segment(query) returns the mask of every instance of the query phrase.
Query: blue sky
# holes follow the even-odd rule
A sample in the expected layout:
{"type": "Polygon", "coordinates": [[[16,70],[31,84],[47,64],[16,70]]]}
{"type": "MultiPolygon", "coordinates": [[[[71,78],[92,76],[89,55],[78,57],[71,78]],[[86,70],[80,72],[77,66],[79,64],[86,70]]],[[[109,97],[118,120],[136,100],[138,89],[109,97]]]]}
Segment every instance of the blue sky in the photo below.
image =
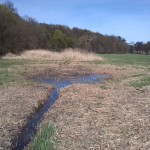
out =
{"type": "MultiPolygon", "coordinates": [[[[87,29],[104,34],[111,35],[115,35],[123,37],[129,42],[134,41],[134,42],[141,41],[145,42],[150,41],[150,0],[11,0],[17,8],[18,12],[22,17],[26,15],[35,18],[39,22],[44,22],[50,24],[59,24],[66,25],[70,27],[78,27],[83,29],[87,29]]],[[[6,0],[0,0],[0,3],[4,2],[6,0]]]]}

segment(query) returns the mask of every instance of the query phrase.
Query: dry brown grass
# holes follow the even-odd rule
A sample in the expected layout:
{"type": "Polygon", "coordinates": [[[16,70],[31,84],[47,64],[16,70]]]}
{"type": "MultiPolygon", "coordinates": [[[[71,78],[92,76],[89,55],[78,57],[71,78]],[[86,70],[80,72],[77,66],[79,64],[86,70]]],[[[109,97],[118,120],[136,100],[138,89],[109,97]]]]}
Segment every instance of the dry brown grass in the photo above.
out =
{"type": "Polygon", "coordinates": [[[64,51],[60,52],[54,52],[46,50],[32,50],[23,52],[20,56],[17,56],[12,54],[8,54],[2,58],[6,59],[38,59],[55,60],[76,61],[100,61],[103,59],[100,57],[96,56],[96,54],[92,53],[81,52],[81,50],[79,49],[73,49],[69,48],[71,49],[65,49],[64,51]]]}
{"type": "Polygon", "coordinates": [[[124,68],[111,65],[102,65],[98,67],[93,66],[96,72],[103,73],[101,72],[110,73],[113,77],[113,79],[103,84],[89,85],[83,84],[85,85],[74,85],[70,87],[66,88],[61,91],[61,95],[59,99],[53,107],[49,111],[45,116],[42,126],[50,121],[54,123],[57,127],[57,131],[55,137],[59,142],[58,146],[58,150],[87,150],[117,150],[115,149],[121,150],[128,149],[135,150],[139,149],[146,150],[150,149],[150,107],[150,88],[148,87],[143,88],[140,90],[136,88],[129,86],[129,82],[136,79],[138,79],[141,77],[133,77],[139,73],[148,74],[150,73],[144,69],[140,68],[138,69],[131,66],[124,67],[124,68]]]}
{"type": "MultiPolygon", "coordinates": [[[[111,74],[112,79],[102,84],[89,85],[87,84],[81,85],[79,84],[63,89],[59,99],[46,115],[41,125],[41,127],[49,122],[53,122],[58,127],[54,138],[60,141],[58,144],[58,150],[87,150],[124,150],[126,149],[135,150],[139,149],[144,150],[150,150],[150,125],[149,127],[150,119],[150,87],[145,87],[140,89],[128,86],[130,81],[138,80],[142,77],[135,75],[142,74],[149,75],[149,70],[144,67],[135,68],[132,66],[127,66],[121,67],[113,65],[103,64],[99,65],[78,63],[62,63],[50,64],[48,62],[44,64],[28,64],[24,66],[15,66],[16,71],[21,72],[26,77],[44,76],[44,78],[59,77],[67,77],[77,75],[83,75],[93,73],[104,73],[111,74]]],[[[26,122],[27,117],[34,112],[34,108],[39,106],[47,97],[51,88],[44,85],[38,86],[33,85],[29,86],[23,86],[19,85],[17,86],[1,87],[0,92],[0,143],[0,149],[10,149],[11,141],[20,131],[21,128],[26,122]]]]}
{"type": "Polygon", "coordinates": [[[54,106],[45,117],[44,123],[49,122],[49,119],[57,125],[57,129],[56,136],[57,140],[61,141],[58,147],[58,150],[74,149],[79,150],[92,149],[101,150],[119,150],[130,149],[135,150],[139,149],[148,150],[150,147],[150,128],[149,124],[150,118],[149,114],[150,106],[150,90],[145,89],[143,93],[132,88],[120,87],[108,85],[111,86],[107,89],[100,89],[99,86],[101,85],[75,85],[70,88],[67,88],[63,90],[60,98],[54,106]]]}
{"type": "MultiPolygon", "coordinates": [[[[14,139],[20,132],[22,128],[26,123],[28,117],[42,104],[47,100],[48,96],[49,95],[52,88],[51,86],[41,85],[32,84],[30,85],[23,83],[24,84],[19,83],[19,84],[12,85],[14,84],[7,86],[0,86],[0,150],[7,149],[11,149],[12,143],[12,139],[14,139]]],[[[9,68],[10,71],[10,69],[21,75],[18,79],[21,79],[23,75],[25,77],[44,76],[54,77],[62,76],[77,75],[90,73],[92,71],[90,68],[83,65],[79,65],[53,64],[45,63],[47,64],[40,64],[36,63],[38,64],[28,64],[23,66],[21,65],[14,65],[9,68]]],[[[25,82],[24,78],[22,82],[25,82]]]]}
{"type": "Polygon", "coordinates": [[[52,88],[51,86],[39,85],[35,86],[26,86],[4,87],[0,87],[0,150],[6,150],[11,149],[12,141],[18,134],[22,128],[26,123],[27,118],[42,104],[47,100],[49,93],[50,95],[50,91],[52,88]]]}

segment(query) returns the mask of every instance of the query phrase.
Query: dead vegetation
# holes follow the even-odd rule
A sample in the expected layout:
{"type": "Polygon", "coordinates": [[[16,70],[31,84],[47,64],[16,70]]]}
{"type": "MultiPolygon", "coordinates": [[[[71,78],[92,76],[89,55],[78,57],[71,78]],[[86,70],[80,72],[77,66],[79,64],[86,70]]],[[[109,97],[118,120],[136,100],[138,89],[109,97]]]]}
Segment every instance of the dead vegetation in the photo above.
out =
{"type": "Polygon", "coordinates": [[[97,149],[95,150],[104,149],[113,150],[117,149],[121,150],[128,149],[132,149],[136,150],[139,149],[148,150],[150,147],[150,128],[149,124],[150,118],[149,113],[150,105],[149,96],[150,98],[149,90],[145,89],[143,93],[131,87],[127,88],[126,87],[122,88],[110,84],[107,89],[102,89],[98,87],[101,85],[75,85],[70,88],[67,88],[63,90],[60,98],[57,102],[45,117],[44,124],[50,120],[57,125],[57,131],[55,136],[60,143],[58,149],[62,150],[71,149],[97,149]]]}
{"type": "Polygon", "coordinates": [[[46,50],[36,50],[24,51],[21,55],[17,56],[13,54],[8,54],[2,58],[6,59],[40,59],[51,60],[70,61],[101,61],[102,59],[102,58],[97,56],[97,55],[93,53],[81,52],[84,50],[77,49],[73,49],[69,48],[71,49],[66,49],[61,52],[54,52],[46,50]]]}
{"type": "Polygon", "coordinates": [[[81,65],[70,65],[66,64],[66,60],[74,59],[81,60],[89,60],[89,59],[93,60],[94,57],[100,59],[92,54],[83,54],[79,52],[68,51],[63,52],[62,54],[45,51],[29,51],[31,52],[26,52],[20,56],[16,56],[11,54],[9,54],[3,58],[6,62],[4,62],[4,70],[9,70],[13,75],[17,76],[18,80],[22,80],[17,83],[12,83],[9,85],[4,85],[0,87],[0,136],[0,149],[11,149],[13,141],[12,140],[19,134],[21,130],[24,126],[29,116],[37,110],[47,99],[53,87],[49,85],[30,84],[26,84],[27,80],[26,79],[35,77],[39,76],[43,76],[51,78],[51,77],[66,76],[70,75],[72,72],[72,75],[77,75],[89,73],[92,71],[86,67],[85,68],[81,65]],[[24,63],[24,59],[37,59],[37,61],[32,64],[24,63]],[[48,61],[41,63],[44,58],[50,60],[55,59],[59,61],[54,64],[48,61]],[[63,60],[60,65],[59,59],[63,60]],[[7,64],[7,61],[7,60],[12,60],[7,64]],[[20,61],[16,62],[17,59],[20,59],[20,61]],[[13,58],[14,60],[15,63],[13,63],[13,58]]]}
{"type": "Polygon", "coordinates": [[[47,99],[49,95],[52,88],[51,86],[39,85],[35,86],[26,86],[4,87],[0,87],[0,150],[9,149],[11,149],[12,144],[12,140],[19,134],[22,128],[26,123],[27,118],[35,112],[38,107],[44,103],[47,99]]]}
{"type": "MultiPolygon", "coordinates": [[[[150,150],[150,144],[150,90],[149,86],[141,88],[141,89],[130,86],[129,82],[140,80],[143,75],[149,76],[150,73],[147,67],[135,67],[131,65],[125,66],[118,66],[107,64],[89,64],[80,62],[68,61],[64,58],[63,61],[53,62],[38,63],[38,61],[33,64],[29,64],[22,66],[16,65],[15,69],[20,72],[23,77],[36,77],[38,76],[46,78],[55,78],[62,77],[67,78],[70,76],[84,75],[93,73],[98,74],[110,74],[112,79],[101,84],[79,84],[68,87],[62,90],[59,100],[54,105],[45,116],[40,128],[51,121],[55,125],[57,130],[54,137],[58,143],[58,150],[114,150],[123,150],[127,149],[135,150],[139,149],[144,150],[150,150]]],[[[12,142],[11,140],[18,134],[26,122],[27,117],[34,112],[34,110],[46,100],[52,88],[45,85],[35,85],[25,86],[17,85],[19,86],[0,87],[0,136],[0,149],[10,149],[12,142]]],[[[17,56],[17,59],[23,58],[26,59],[25,57],[17,56]]],[[[41,57],[41,59],[45,58],[47,54],[41,57]]],[[[13,57],[8,56],[12,59],[13,57]]]]}
{"type": "Polygon", "coordinates": [[[150,120],[150,87],[145,87],[140,90],[136,88],[129,86],[130,81],[136,80],[142,77],[138,76],[139,72],[145,75],[149,75],[149,71],[143,68],[138,69],[131,66],[124,67],[124,68],[111,65],[102,65],[98,67],[93,66],[96,72],[101,72],[110,73],[114,78],[108,82],[102,84],[90,85],[81,85],[83,84],[74,85],[61,91],[61,95],[59,99],[53,107],[49,111],[45,116],[45,118],[41,127],[50,122],[53,122],[57,127],[55,137],[59,142],[58,146],[58,150],[75,149],[79,150],[86,149],[90,150],[94,149],[98,150],[103,149],[114,150],[118,149],[119,150],[130,149],[135,150],[139,149],[146,150],[150,149],[150,128],[149,124],[150,120]]]}

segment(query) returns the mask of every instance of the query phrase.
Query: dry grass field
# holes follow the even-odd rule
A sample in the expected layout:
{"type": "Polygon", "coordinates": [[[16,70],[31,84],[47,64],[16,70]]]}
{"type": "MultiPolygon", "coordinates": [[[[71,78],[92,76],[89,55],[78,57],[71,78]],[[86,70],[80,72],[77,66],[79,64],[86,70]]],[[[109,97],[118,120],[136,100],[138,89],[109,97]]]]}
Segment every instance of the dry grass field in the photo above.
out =
{"type": "MultiPolygon", "coordinates": [[[[75,60],[80,60],[84,61],[98,59],[96,60],[101,60],[101,58],[92,54],[85,54],[78,51],[74,52],[70,50],[63,52],[62,54],[58,53],[38,50],[27,51],[19,56],[9,54],[0,60],[0,136],[0,149],[11,149],[13,141],[17,136],[25,125],[28,117],[32,115],[48,98],[53,87],[49,85],[40,84],[35,82],[30,78],[37,76],[44,75],[48,76],[49,71],[53,76],[57,76],[63,73],[67,75],[66,67],[63,68],[62,65],[64,66],[69,63],[75,60]],[[52,61],[56,59],[56,62],[52,61]],[[58,72],[59,69],[59,74],[58,72]]],[[[81,72],[86,73],[86,68],[81,67],[71,66],[70,68],[72,73],[76,73],[81,68],[81,72]]]]}
{"type": "Polygon", "coordinates": [[[142,76],[138,73],[149,76],[150,71],[143,67],[137,69],[131,66],[120,67],[112,65],[108,65],[91,65],[91,67],[97,69],[97,73],[105,72],[112,75],[112,79],[102,84],[88,85],[90,84],[79,84],[66,88],[61,91],[61,95],[59,99],[46,115],[41,126],[42,129],[45,126],[50,122],[55,125],[56,130],[53,141],[53,145],[58,145],[56,149],[61,150],[87,150],[85,149],[92,150],[114,150],[118,149],[119,150],[130,149],[135,150],[139,149],[146,150],[150,149],[150,86],[143,86],[142,88],[130,86],[130,83],[139,81],[142,76]]]}
{"type": "Polygon", "coordinates": [[[34,50],[26,51],[20,55],[18,56],[12,54],[8,54],[3,58],[8,59],[38,59],[52,60],[63,61],[100,61],[103,59],[100,57],[96,56],[96,54],[92,53],[88,53],[83,51],[85,50],[76,49],[72,49],[71,48],[67,49],[63,49],[65,50],[61,52],[54,52],[46,50],[34,50]],[[81,52],[82,51],[84,52],[81,52]]]}
{"type": "Polygon", "coordinates": [[[109,83],[100,84],[92,85],[75,85],[69,88],[62,90],[61,97],[45,116],[43,123],[43,125],[48,123],[50,121],[56,125],[57,131],[55,135],[60,144],[58,144],[58,149],[64,150],[69,149],[107,149],[112,150],[119,149],[117,150],[132,149],[150,149],[150,128],[149,124],[150,120],[150,88],[144,88],[141,90],[126,86],[127,81],[122,81],[122,83],[114,83],[114,81],[108,81],[109,83]]]}
{"type": "MultiPolygon", "coordinates": [[[[33,82],[30,78],[39,76],[45,78],[58,77],[62,76],[67,77],[75,75],[83,75],[95,73],[98,74],[110,74],[112,78],[102,83],[92,84],[76,84],[66,88],[61,91],[59,99],[57,101],[44,117],[43,121],[39,127],[39,134],[44,130],[49,132],[52,130],[45,130],[45,128],[49,123],[55,128],[52,136],[45,137],[45,141],[51,144],[51,149],[66,150],[146,150],[150,150],[150,66],[150,58],[146,56],[136,56],[124,55],[125,56],[117,55],[106,55],[98,56],[91,54],[81,54],[83,56],[69,56],[58,54],[59,57],[52,55],[45,59],[44,53],[35,55],[35,50],[33,55],[26,55],[33,52],[30,52],[26,52],[20,56],[15,56],[9,55],[0,60],[0,90],[0,134],[0,149],[11,149],[12,140],[20,131],[25,124],[28,117],[30,115],[46,100],[52,89],[52,86],[33,82]],[[129,63],[130,61],[125,62],[125,59],[136,60],[136,61],[129,63]],[[93,57],[89,59],[89,55],[93,57]]],[[[39,145],[37,149],[36,139],[25,149],[36,150],[41,149],[39,145]]],[[[41,148],[43,144],[41,139],[40,140],[41,148]]],[[[44,150],[50,149],[48,146],[44,150]]]]}

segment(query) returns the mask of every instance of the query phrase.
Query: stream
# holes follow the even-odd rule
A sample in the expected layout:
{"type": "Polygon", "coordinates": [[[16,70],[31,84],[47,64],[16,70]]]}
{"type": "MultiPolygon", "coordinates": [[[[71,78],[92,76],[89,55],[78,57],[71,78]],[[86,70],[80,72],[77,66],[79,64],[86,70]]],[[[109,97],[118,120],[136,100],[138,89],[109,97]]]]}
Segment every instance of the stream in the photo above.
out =
{"type": "Polygon", "coordinates": [[[51,85],[55,86],[55,88],[51,93],[51,94],[45,104],[39,109],[38,110],[35,114],[30,117],[29,118],[26,125],[21,132],[21,133],[18,137],[16,142],[15,143],[15,148],[12,149],[15,150],[23,150],[27,144],[29,144],[33,138],[37,131],[37,128],[41,121],[44,115],[55,102],[59,97],[60,90],[66,87],[70,86],[74,84],[90,84],[99,83],[105,80],[106,79],[110,78],[110,75],[104,75],[106,74],[101,75],[95,74],[90,74],[92,75],[80,76],[82,77],[77,76],[71,77],[68,79],[61,79],[63,78],[57,79],[52,79],[36,78],[35,81],[37,81],[41,83],[51,84],[51,85]]]}

